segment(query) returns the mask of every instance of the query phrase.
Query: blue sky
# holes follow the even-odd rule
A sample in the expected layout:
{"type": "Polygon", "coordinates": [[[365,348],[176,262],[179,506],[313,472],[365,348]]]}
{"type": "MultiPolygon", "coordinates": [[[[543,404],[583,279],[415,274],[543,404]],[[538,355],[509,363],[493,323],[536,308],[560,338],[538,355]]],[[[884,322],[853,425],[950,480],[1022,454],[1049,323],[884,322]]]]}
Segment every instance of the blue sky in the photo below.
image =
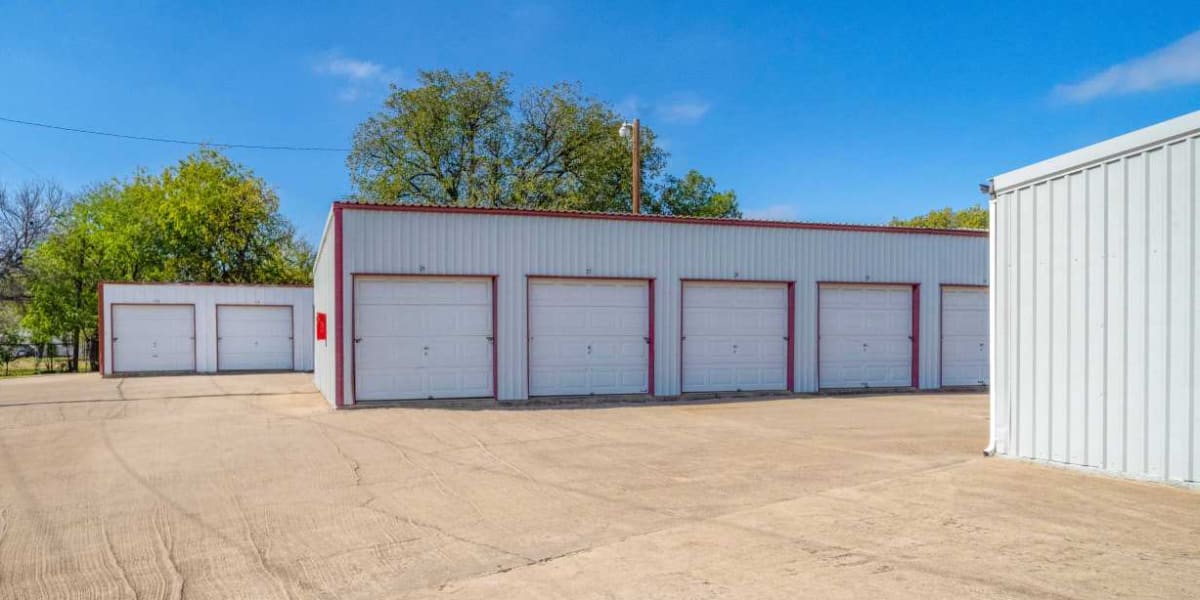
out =
{"type": "MultiPolygon", "coordinates": [[[[1127,3],[1081,2],[831,3],[821,6],[622,2],[537,3],[533,2],[245,3],[73,3],[5,1],[0,4],[0,116],[131,134],[242,143],[347,146],[356,124],[378,109],[391,80],[405,86],[420,69],[509,71],[517,88],[571,80],[659,131],[676,173],[695,167],[736,191],[748,216],[873,224],[947,205],[960,207],[981,201],[977,184],[1007,170],[1200,108],[1200,16],[1193,2],[1153,2],[1133,11],[1127,3]]],[[[0,182],[52,177],[70,189],[131,173],[139,166],[157,170],[187,153],[189,147],[108,139],[0,123],[0,182]]],[[[285,212],[308,239],[317,239],[331,200],[350,192],[343,154],[229,151],[279,190],[285,212]]]]}

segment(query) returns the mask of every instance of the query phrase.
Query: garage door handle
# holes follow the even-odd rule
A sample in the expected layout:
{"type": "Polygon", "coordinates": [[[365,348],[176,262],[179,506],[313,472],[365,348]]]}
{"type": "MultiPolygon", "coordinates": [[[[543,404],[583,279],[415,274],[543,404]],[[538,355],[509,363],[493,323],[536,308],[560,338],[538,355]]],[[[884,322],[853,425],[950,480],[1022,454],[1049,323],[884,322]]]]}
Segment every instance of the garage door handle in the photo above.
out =
{"type": "Polygon", "coordinates": [[[354,339],[354,343],[358,343],[362,341],[363,338],[359,337],[355,338],[354,339]]]}
{"type": "Polygon", "coordinates": [[[646,336],[644,336],[643,340],[644,338],[645,343],[649,344],[650,342],[650,337],[646,336]]]}
{"type": "Polygon", "coordinates": [[[592,346],[590,345],[588,345],[586,349],[588,355],[589,353],[589,356],[592,352],[592,346]]]}
{"type": "Polygon", "coordinates": [[[491,343],[494,343],[495,339],[494,336],[486,336],[487,341],[491,343]]]}

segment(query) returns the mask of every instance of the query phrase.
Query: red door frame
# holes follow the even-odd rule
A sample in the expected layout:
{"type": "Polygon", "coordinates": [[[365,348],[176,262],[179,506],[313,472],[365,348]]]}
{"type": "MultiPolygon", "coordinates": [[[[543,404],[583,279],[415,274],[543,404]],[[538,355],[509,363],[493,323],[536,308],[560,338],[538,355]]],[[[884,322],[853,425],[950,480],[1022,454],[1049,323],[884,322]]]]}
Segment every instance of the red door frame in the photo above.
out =
{"type": "Polygon", "coordinates": [[[288,304],[267,304],[245,303],[215,303],[214,308],[214,350],[216,358],[215,369],[217,373],[221,373],[219,345],[220,340],[219,325],[220,307],[255,307],[278,308],[288,308],[290,314],[291,332],[289,338],[291,342],[290,361],[290,367],[285,370],[279,370],[273,372],[288,372],[295,371],[295,340],[296,326],[294,305],[288,304]]]}
{"type": "Polygon", "coordinates": [[[684,393],[683,369],[684,339],[684,292],[687,283],[726,283],[756,285],[785,285],[787,298],[787,315],[786,338],[787,342],[786,357],[786,385],[789,392],[794,391],[795,351],[795,280],[789,280],[715,279],[707,278],[680,278],[680,308],[679,312],[680,334],[679,361],[679,386],[680,394],[684,393]]]}
{"type": "MultiPolygon", "coordinates": [[[[114,308],[120,306],[187,306],[192,308],[192,317],[193,332],[191,337],[193,344],[193,360],[192,373],[197,373],[197,335],[196,314],[197,312],[195,303],[141,303],[122,302],[109,304],[109,309],[108,317],[114,324],[113,331],[115,331],[115,313],[114,308]]],[[[106,342],[112,344],[111,356],[112,364],[112,375],[128,374],[137,372],[118,372],[116,369],[116,350],[114,341],[101,338],[101,346],[106,342]]],[[[102,322],[99,327],[99,331],[103,331],[107,329],[102,322]]],[[[100,370],[104,370],[103,363],[100,370]]]]}
{"type": "Polygon", "coordinates": [[[914,390],[919,389],[920,307],[920,284],[912,282],[871,282],[822,280],[816,282],[817,301],[816,306],[816,317],[817,349],[816,353],[817,367],[817,388],[821,390],[821,366],[820,362],[821,348],[820,318],[821,312],[821,286],[828,285],[887,287],[910,287],[912,296],[911,307],[911,352],[910,385],[914,390]]]}
{"type": "Polygon", "coordinates": [[[648,297],[648,378],[647,393],[650,397],[655,395],[655,286],[656,280],[652,277],[554,275],[530,275],[526,274],[526,295],[525,299],[526,323],[526,398],[532,397],[531,390],[531,318],[530,303],[532,281],[537,279],[546,280],[589,280],[639,282],[646,282],[648,297]]]}
{"type": "MultiPolygon", "coordinates": [[[[351,345],[356,347],[357,341],[357,321],[355,311],[356,284],[359,277],[406,279],[422,278],[433,279],[490,279],[492,344],[492,386],[493,398],[498,400],[498,355],[497,351],[499,339],[497,321],[498,308],[497,287],[498,275],[488,274],[459,274],[395,273],[361,272],[363,273],[350,273],[351,281],[350,315],[351,325],[351,345]]],[[[355,407],[359,404],[357,396],[356,377],[356,363],[357,355],[356,350],[351,352],[351,389],[355,407]]]]}
{"type": "MultiPolygon", "coordinates": [[[[945,359],[944,350],[944,298],[945,288],[949,287],[954,288],[979,289],[986,291],[990,289],[988,285],[968,284],[940,283],[939,286],[939,337],[938,341],[939,347],[939,366],[938,364],[939,389],[944,389],[944,363],[945,359]]],[[[989,353],[988,359],[990,364],[992,358],[989,353]]],[[[988,317],[990,320],[990,313],[988,317]]]]}

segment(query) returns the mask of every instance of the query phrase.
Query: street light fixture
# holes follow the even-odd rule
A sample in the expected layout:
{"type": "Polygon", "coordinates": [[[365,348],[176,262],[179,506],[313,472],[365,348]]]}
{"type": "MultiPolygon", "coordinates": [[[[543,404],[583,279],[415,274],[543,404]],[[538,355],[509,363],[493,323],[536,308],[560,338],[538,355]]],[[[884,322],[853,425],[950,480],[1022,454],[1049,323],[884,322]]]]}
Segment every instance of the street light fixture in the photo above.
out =
{"type": "Polygon", "coordinates": [[[619,135],[624,138],[631,139],[632,147],[632,211],[635,215],[640,213],[640,191],[641,186],[640,165],[640,120],[636,119],[631,123],[625,122],[620,126],[619,135]]]}

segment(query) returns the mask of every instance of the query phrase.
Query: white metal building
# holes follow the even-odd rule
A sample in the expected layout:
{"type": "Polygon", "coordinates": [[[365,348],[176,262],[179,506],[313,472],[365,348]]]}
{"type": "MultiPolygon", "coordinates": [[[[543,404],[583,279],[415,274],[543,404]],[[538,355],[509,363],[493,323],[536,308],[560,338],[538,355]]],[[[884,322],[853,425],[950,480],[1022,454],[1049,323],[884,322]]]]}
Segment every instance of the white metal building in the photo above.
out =
{"type": "Polygon", "coordinates": [[[1200,167],[1200,111],[995,177],[992,184],[993,280],[993,324],[992,451],[1013,456],[1090,467],[1141,478],[1182,482],[1200,479],[1200,409],[1200,320],[1196,307],[1200,291],[1197,190],[1200,167]]]}
{"type": "Polygon", "coordinates": [[[937,388],[943,385],[986,385],[987,242],[984,231],[935,230],[591,213],[336,203],[327,223],[314,268],[315,308],[329,335],[315,347],[315,384],[335,407],[381,400],[492,397],[508,402],[536,396],[627,395],[676,396],[682,393],[763,390],[937,388]]]}
{"type": "Polygon", "coordinates": [[[104,282],[99,285],[99,313],[100,363],[103,375],[162,373],[205,373],[251,371],[311,371],[313,367],[313,317],[312,288],[305,286],[282,286],[104,282]]]}

